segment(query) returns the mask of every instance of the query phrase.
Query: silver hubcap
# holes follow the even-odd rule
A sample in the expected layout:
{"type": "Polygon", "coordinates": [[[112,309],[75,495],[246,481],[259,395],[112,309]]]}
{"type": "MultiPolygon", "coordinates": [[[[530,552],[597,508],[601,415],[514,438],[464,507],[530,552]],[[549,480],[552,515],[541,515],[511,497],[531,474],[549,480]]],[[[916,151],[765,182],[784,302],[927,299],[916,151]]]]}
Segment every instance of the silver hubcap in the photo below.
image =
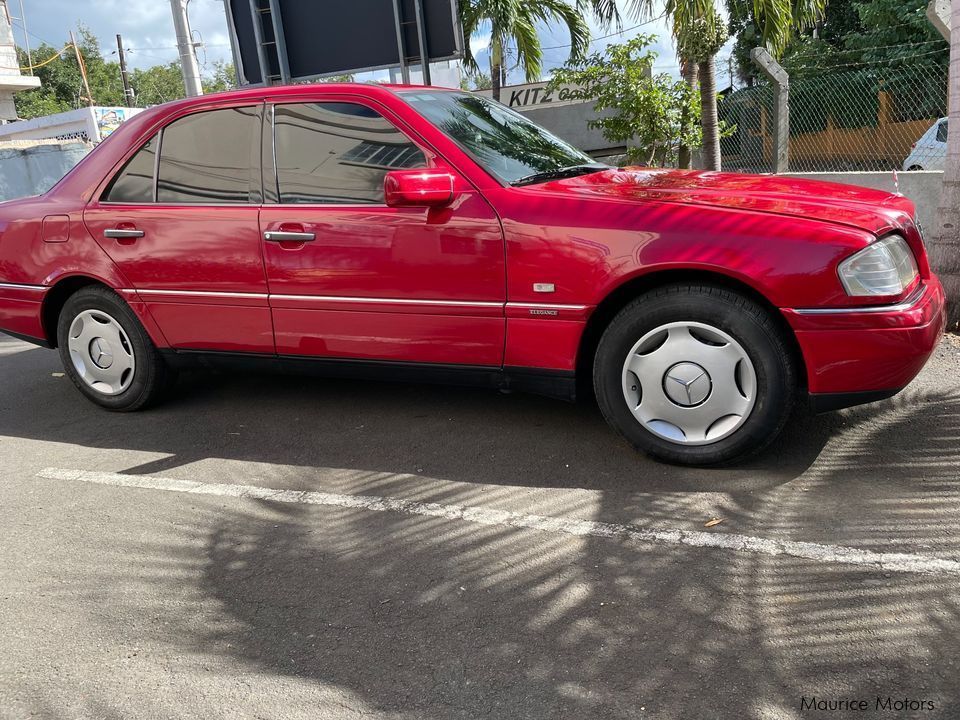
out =
{"type": "Polygon", "coordinates": [[[709,325],[693,322],[677,322],[661,326],[643,336],[631,349],[623,366],[622,381],[624,398],[636,419],[650,432],[671,442],[687,445],[704,445],[716,442],[735,432],[747,419],[754,406],[757,382],[755,369],[744,348],[728,334],[709,325]]]}
{"type": "Polygon", "coordinates": [[[72,363],[81,379],[92,389],[105,395],[117,395],[126,390],[134,378],[135,360],[131,344],[124,330],[116,320],[100,310],[86,310],[77,315],[69,328],[68,349],[72,363]]]}

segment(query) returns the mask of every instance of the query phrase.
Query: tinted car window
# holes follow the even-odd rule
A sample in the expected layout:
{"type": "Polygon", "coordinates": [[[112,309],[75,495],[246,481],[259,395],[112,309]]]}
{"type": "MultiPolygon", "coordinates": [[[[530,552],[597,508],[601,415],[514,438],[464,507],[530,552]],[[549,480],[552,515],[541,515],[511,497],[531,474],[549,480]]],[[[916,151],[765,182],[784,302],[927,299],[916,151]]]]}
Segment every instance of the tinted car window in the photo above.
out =
{"type": "Polygon", "coordinates": [[[280,203],[383,203],[383,177],[389,170],[424,167],[426,163],[423,153],[388,121],[376,112],[364,106],[349,103],[279,104],[274,111],[274,129],[276,165],[280,203]]]}
{"type": "Polygon", "coordinates": [[[943,143],[947,142],[948,134],[948,122],[944,121],[939,124],[937,129],[937,133],[936,140],[943,143]]]}
{"type": "Polygon", "coordinates": [[[452,139],[490,173],[504,181],[514,183],[536,174],[578,166],[592,167],[598,170],[606,167],[534,123],[524,116],[492,100],[469,93],[415,90],[402,92],[403,97],[418,112],[452,139]]]}
{"type": "Polygon", "coordinates": [[[155,135],[148,143],[132,157],[113,180],[103,196],[106,202],[148,204],[153,201],[153,184],[157,139],[155,135]]]}
{"type": "Polygon", "coordinates": [[[158,171],[157,201],[163,203],[251,203],[252,148],[259,148],[260,107],[242,107],[197,113],[177,120],[163,130],[158,171]]]}

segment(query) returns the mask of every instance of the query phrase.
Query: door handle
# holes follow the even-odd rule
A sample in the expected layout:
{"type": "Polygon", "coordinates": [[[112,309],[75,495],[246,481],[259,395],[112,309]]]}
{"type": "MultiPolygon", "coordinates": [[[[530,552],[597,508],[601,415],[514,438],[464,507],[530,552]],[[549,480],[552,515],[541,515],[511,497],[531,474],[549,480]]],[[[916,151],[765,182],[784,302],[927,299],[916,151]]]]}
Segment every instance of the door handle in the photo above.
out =
{"type": "Polygon", "coordinates": [[[307,242],[314,241],[316,237],[315,233],[311,232],[277,231],[267,231],[263,233],[264,240],[272,242],[307,242]]]}
{"type": "Polygon", "coordinates": [[[107,238],[121,239],[140,238],[144,237],[144,231],[135,229],[115,228],[104,229],[104,237],[107,238]]]}

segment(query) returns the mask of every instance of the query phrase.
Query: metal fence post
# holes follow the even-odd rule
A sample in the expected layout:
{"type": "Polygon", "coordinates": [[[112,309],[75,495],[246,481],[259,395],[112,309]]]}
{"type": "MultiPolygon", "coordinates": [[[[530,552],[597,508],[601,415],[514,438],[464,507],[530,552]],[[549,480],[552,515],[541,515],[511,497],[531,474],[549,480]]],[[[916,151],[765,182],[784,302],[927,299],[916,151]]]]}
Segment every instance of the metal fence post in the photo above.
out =
{"type": "Polygon", "coordinates": [[[783,67],[775,60],[765,48],[758,47],[751,50],[751,58],[774,85],[776,92],[774,104],[773,172],[778,173],[788,172],[789,160],[789,75],[783,67]]]}

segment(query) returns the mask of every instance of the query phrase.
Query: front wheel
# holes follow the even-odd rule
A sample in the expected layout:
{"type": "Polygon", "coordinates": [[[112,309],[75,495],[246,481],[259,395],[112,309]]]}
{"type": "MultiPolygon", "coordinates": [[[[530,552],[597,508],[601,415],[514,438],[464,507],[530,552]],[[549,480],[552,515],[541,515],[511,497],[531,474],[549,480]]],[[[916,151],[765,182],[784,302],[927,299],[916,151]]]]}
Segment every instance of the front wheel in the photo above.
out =
{"type": "Polygon", "coordinates": [[[594,384],[599,405],[608,422],[637,448],[661,460],[685,465],[707,465],[729,462],[759,451],[776,437],[788,419],[796,394],[796,375],[791,352],[783,333],[764,308],[743,295],[716,286],[684,284],[658,288],[633,301],[616,316],[602,337],[595,357],[594,384]]]}
{"type": "Polygon", "coordinates": [[[91,286],[79,290],[67,300],[59,317],[57,332],[59,350],[66,374],[85,396],[102,407],[118,411],[131,411],[140,409],[159,399],[175,378],[173,371],[168,368],[132,310],[117,294],[105,287],[91,286]]]}

